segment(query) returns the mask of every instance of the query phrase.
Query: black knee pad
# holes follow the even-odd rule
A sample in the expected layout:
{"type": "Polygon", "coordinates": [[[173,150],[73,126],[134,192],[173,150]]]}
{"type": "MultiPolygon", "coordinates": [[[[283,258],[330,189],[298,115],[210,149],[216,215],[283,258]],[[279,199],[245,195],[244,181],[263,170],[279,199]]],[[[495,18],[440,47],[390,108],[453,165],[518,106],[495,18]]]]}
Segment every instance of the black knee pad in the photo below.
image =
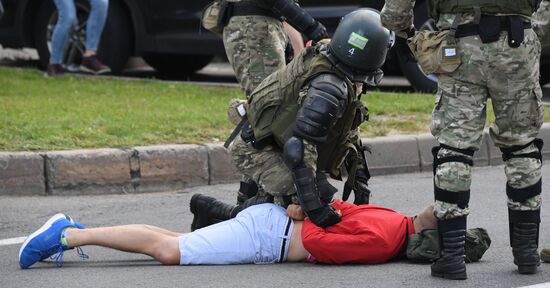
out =
{"type": "Polygon", "coordinates": [[[502,158],[504,162],[505,162],[513,158],[530,158],[537,159],[542,161],[542,149],[544,145],[544,141],[540,138],[536,138],[535,140],[524,145],[518,145],[505,148],[499,148],[502,153],[502,158]],[[538,148],[538,152],[525,153],[521,154],[513,154],[513,153],[521,150],[526,148],[532,144],[533,144],[538,148]]]}
{"type": "Polygon", "coordinates": [[[456,155],[439,158],[437,156],[440,149],[443,148],[450,150],[473,157],[475,151],[471,149],[460,149],[449,146],[444,144],[440,144],[440,146],[436,146],[432,148],[433,162],[433,170],[434,176],[438,166],[444,163],[453,162],[459,162],[464,163],[470,166],[473,166],[473,160],[469,159],[465,156],[460,155],[456,155]]]}

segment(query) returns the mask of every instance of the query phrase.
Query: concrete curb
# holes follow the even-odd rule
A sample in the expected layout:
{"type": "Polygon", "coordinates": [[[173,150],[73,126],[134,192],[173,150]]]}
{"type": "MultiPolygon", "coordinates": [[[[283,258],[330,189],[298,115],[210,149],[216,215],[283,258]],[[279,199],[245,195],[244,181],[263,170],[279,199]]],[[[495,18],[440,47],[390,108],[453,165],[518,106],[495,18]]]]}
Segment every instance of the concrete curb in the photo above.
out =
{"type": "MultiPolygon", "coordinates": [[[[0,152],[0,195],[77,195],[157,192],[184,189],[190,187],[235,182],[240,179],[240,175],[232,163],[229,153],[221,144],[184,145],[170,145],[139,147],[124,149],[107,149],[56,151],[42,153],[28,152],[0,152]]],[[[372,152],[368,157],[371,174],[378,175],[413,172],[430,171],[432,162],[431,148],[438,144],[431,134],[421,134],[364,139],[363,143],[371,148],[372,152]]],[[[475,166],[502,165],[501,153],[493,144],[486,130],[481,147],[474,157],[475,166]]],[[[545,158],[550,157],[550,123],[543,125],[539,137],[549,144],[544,147],[543,154],[545,158]]]]}

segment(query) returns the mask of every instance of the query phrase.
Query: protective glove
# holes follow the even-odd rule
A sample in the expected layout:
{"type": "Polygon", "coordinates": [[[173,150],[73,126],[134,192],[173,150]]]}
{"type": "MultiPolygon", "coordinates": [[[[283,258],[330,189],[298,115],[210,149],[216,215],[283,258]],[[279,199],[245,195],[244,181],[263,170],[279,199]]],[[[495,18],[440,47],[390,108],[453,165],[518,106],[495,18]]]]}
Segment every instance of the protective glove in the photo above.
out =
{"type": "Polygon", "coordinates": [[[316,24],[306,31],[305,32],[306,35],[309,39],[315,41],[313,42],[318,42],[323,39],[329,38],[329,36],[326,27],[321,23],[317,21],[316,24]]]}
{"type": "Polygon", "coordinates": [[[327,205],[320,208],[307,212],[308,216],[313,223],[322,228],[325,228],[333,225],[341,221],[341,218],[335,210],[331,206],[327,205]]]}
{"type": "Polygon", "coordinates": [[[355,176],[355,180],[353,184],[348,181],[345,183],[343,192],[342,201],[347,201],[348,200],[352,190],[354,191],[354,204],[359,205],[365,204],[369,204],[369,200],[371,192],[368,186],[368,178],[363,170],[358,170],[355,176]]]}
{"type": "Polygon", "coordinates": [[[316,174],[316,180],[317,186],[319,193],[319,197],[322,202],[328,204],[333,201],[333,196],[338,190],[337,188],[330,184],[326,176],[323,172],[317,171],[316,174]]]}

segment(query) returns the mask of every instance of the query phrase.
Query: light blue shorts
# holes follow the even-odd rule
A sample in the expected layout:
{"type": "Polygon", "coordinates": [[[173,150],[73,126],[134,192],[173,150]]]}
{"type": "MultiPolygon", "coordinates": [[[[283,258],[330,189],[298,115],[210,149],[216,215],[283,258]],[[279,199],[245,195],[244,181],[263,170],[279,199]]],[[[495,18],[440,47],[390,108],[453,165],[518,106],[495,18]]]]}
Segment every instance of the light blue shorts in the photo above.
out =
{"type": "Polygon", "coordinates": [[[200,229],[179,237],[180,265],[219,264],[266,264],[286,261],[290,239],[293,229],[293,221],[288,217],[285,209],[273,204],[267,203],[250,207],[242,211],[233,219],[200,229]]]}

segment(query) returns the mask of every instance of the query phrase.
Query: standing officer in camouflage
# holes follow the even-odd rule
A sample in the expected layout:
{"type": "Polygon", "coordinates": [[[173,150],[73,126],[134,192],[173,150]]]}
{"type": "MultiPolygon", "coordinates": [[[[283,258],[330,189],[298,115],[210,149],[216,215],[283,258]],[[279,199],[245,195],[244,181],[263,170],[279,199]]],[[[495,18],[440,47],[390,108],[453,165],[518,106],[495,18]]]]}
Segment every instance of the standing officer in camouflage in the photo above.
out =
{"type": "Polygon", "coordinates": [[[283,27],[282,19],[314,41],[318,41],[328,37],[325,27],[319,22],[315,20],[292,0],[225,0],[227,4],[224,16],[228,21],[223,31],[223,41],[227,56],[234,69],[237,79],[248,97],[261,81],[271,74],[285,65],[285,49],[287,45],[287,37],[283,27]]]}
{"type": "Polygon", "coordinates": [[[383,24],[403,37],[408,37],[419,64],[439,74],[438,91],[432,117],[431,131],[441,145],[432,150],[434,157],[435,214],[442,243],[441,257],[431,265],[432,276],[454,279],[467,279],[464,261],[464,243],[470,194],[472,155],[480,147],[486,116],[486,98],[491,98],[496,118],[490,129],[490,136],[502,152],[507,180],[506,191],[508,197],[510,240],[515,263],[520,274],[535,274],[541,261],[537,253],[541,202],[541,156],[542,140],[536,138],[543,121],[542,92],[539,83],[539,62],[541,47],[539,40],[531,27],[530,21],[534,8],[531,0],[429,0],[430,14],[442,31],[437,32],[415,33],[412,18],[414,0],[387,0],[381,16],[383,24]],[[418,51],[437,51],[427,57],[418,51]]]}
{"type": "MultiPolygon", "coordinates": [[[[355,191],[355,204],[368,203],[369,191],[367,187],[369,175],[358,131],[359,126],[367,119],[367,110],[360,100],[364,85],[376,86],[384,74],[380,69],[393,42],[392,33],[381,25],[379,13],[369,9],[362,9],[351,13],[344,17],[330,42],[324,41],[305,49],[286,66],[266,78],[251,95],[246,105],[248,125],[244,125],[240,135],[231,145],[230,152],[237,167],[244,175],[254,180],[259,186],[258,195],[270,195],[272,202],[285,207],[292,203],[299,203],[303,210],[315,224],[325,228],[336,223],[341,219],[329,204],[336,189],[325,180],[319,180],[318,173],[325,172],[337,179],[341,179],[341,167],[346,166],[349,175],[346,186],[355,191]]],[[[196,218],[213,218],[224,220],[235,215],[235,209],[212,198],[203,196],[191,200],[191,209],[195,215],[192,228],[198,228],[212,223],[196,218]]]]}
{"type": "MultiPolygon", "coordinates": [[[[222,0],[222,21],[225,25],[223,29],[223,41],[226,53],[235,73],[237,79],[248,98],[252,92],[265,78],[285,65],[285,49],[288,42],[282,20],[284,19],[288,24],[302,32],[312,40],[317,41],[328,37],[326,29],[321,23],[315,20],[292,0],[222,0]]],[[[237,203],[241,204],[257,193],[257,184],[250,179],[244,177],[240,187],[237,203]]]]}
{"type": "MultiPolygon", "coordinates": [[[[537,10],[533,15],[533,28],[541,40],[542,47],[550,45],[550,1],[546,0],[543,0],[537,10]]],[[[550,248],[544,248],[541,252],[541,260],[545,262],[550,262],[550,248]]]]}

